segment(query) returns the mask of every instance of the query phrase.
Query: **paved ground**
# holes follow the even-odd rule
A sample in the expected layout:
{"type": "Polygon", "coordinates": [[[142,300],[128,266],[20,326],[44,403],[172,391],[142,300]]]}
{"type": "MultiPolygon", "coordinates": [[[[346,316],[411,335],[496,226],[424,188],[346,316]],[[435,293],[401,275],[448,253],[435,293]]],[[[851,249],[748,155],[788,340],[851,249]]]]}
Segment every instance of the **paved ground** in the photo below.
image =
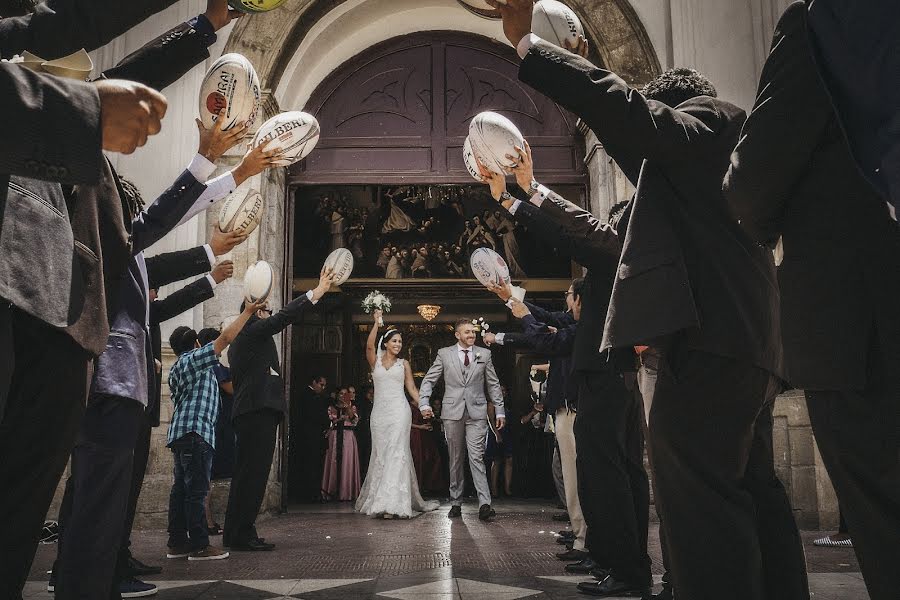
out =
{"type": "MultiPolygon", "coordinates": [[[[549,518],[557,510],[543,503],[510,501],[497,503],[498,518],[487,524],[477,520],[477,506],[466,505],[462,520],[449,521],[446,508],[410,521],[377,520],[354,514],[349,505],[303,506],[259,523],[260,534],[278,545],[275,553],[234,553],[225,561],[196,562],[164,559],[165,531],[142,531],[135,536],[135,554],[149,564],[163,564],[165,570],[162,576],[147,579],[160,585],[159,600],[245,600],[287,598],[314,600],[360,600],[364,598],[394,598],[404,600],[513,600],[519,598],[552,599],[586,598],[575,591],[575,583],[586,578],[565,576],[562,563],[553,556],[563,547],[553,542],[560,525],[549,518]]],[[[811,545],[820,532],[805,532],[805,538],[813,600],[868,600],[852,549],[819,549],[811,545]]],[[[50,598],[46,591],[46,573],[55,555],[55,544],[40,547],[25,598],[50,598]]],[[[650,551],[657,577],[661,567],[657,529],[653,524],[650,551]]]]}

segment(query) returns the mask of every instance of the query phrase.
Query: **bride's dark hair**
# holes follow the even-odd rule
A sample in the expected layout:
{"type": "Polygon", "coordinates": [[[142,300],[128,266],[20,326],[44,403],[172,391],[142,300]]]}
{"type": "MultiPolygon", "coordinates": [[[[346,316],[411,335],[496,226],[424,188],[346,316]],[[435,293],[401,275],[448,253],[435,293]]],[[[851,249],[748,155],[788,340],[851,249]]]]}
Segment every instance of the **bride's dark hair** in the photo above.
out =
{"type": "Polygon", "coordinates": [[[381,340],[379,344],[379,348],[386,351],[386,345],[390,340],[390,339],[396,335],[401,335],[401,332],[397,329],[389,329],[382,335],[381,340]]]}

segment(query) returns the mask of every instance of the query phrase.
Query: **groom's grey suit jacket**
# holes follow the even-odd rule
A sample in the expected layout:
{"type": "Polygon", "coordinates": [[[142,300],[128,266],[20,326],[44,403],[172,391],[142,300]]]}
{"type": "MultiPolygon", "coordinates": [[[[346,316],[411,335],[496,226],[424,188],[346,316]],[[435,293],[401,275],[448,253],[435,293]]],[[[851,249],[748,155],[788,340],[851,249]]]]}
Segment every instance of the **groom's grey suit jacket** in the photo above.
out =
{"type": "Polygon", "coordinates": [[[445,384],[445,389],[442,407],[441,418],[445,420],[461,420],[466,409],[469,417],[475,419],[485,419],[487,415],[487,405],[486,390],[496,409],[497,418],[505,416],[503,399],[499,380],[493,365],[490,351],[482,347],[472,346],[472,359],[469,367],[464,367],[458,355],[458,346],[454,345],[439,350],[435,361],[423,379],[420,388],[420,409],[428,407],[433,388],[443,374],[445,384]]]}

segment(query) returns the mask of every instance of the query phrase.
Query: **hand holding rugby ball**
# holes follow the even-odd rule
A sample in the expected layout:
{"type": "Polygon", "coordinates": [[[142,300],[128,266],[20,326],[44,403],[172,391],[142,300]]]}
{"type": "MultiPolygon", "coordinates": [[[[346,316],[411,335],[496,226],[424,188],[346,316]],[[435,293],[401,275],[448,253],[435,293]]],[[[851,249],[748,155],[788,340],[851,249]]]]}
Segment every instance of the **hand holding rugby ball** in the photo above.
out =
{"type": "Polygon", "coordinates": [[[475,116],[470,123],[468,139],[475,158],[491,172],[504,175],[518,163],[514,160],[510,160],[507,156],[519,156],[516,147],[524,148],[524,137],[515,124],[504,116],[494,112],[486,111],[475,116]]]}
{"type": "Polygon", "coordinates": [[[345,248],[338,248],[331,252],[325,261],[323,268],[332,270],[334,276],[333,285],[339,286],[348,280],[352,273],[354,266],[354,258],[351,252],[345,248]]]}
{"type": "Polygon", "coordinates": [[[276,150],[280,159],[274,162],[275,166],[288,166],[306,157],[313,149],[319,140],[320,130],[318,121],[311,115],[298,111],[291,111],[282,113],[271,118],[261,125],[252,142],[252,147],[263,146],[269,151],[276,150]]]}
{"type": "Polygon", "coordinates": [[[544,40],[561,48],[569,50],[574,48],[578,45],[580,38],[584,36],[584,29],[579,19],[573,10],[558,0],[540,0],[534,4],[532,16],[532,33],[544,40]]]}
{"type": "Polygon", "coordinates": [[[494,251],[488,248],[478,248],[472,254],[470,258],[470,266],[473,273],[476,278],[481,284],[487,287],[490,285],[510,285],[511,279],[508,265],[502,257],[494,251]]]}
{"type": "Polygon", "coordinates": [[[223,203],[219,216],[219,229],[225,233],[236,231],[248,236],[260,224],[264,210],[264,199],[257,190],[251,190],[240,200],[236,198],[240,197],[233,193],[228,196],[223,203]]]}

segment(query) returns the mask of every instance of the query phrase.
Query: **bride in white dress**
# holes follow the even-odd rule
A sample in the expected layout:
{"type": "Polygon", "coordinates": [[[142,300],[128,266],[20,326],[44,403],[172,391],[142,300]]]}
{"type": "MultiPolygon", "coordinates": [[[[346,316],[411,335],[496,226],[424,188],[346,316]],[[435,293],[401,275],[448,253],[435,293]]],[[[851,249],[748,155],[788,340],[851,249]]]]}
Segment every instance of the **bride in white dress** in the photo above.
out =
{"type": "Polygon", "coordinates": [[[370,421],[372,446],[368,472],[355,507],[357,512],[384,518],[412,518],[420,513],[437,509],[440,503],[423,500],[419,490],[410,447],[411,413],[404,388],[418,405],[418,393],[408,361],[399,358],[403,345],[401,333],[395,329],[388,329],[376,345],[378,326],[382,313],[377,309],[374,314],[375,321],[367,341],[366,356],[372,371],[375,395],[370,421]]]}

